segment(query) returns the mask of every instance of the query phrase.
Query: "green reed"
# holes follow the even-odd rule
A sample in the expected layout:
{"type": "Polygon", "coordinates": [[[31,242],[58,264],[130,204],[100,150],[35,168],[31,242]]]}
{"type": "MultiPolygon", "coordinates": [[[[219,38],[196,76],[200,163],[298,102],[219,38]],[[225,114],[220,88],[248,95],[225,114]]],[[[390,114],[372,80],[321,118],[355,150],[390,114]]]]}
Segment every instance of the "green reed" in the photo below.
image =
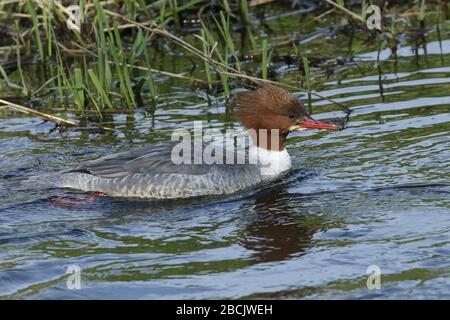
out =
{"type": "MultiPolygon", "coordinates": [[[[214,54],[215,58],[217,58],[219,62],[228,67],[229,65],[230,49],[226,41],[220,41],[215,35],[213,31],[208,28],[201,18],[200,21],[202,27],[201,32],[199,37],[201,41],[205,43],[208,49],[210,55],[214,54]]],[[[230,95],[229,82],[229,77],[226,73],[218,72],[219,77],[223,88],[225,98],[228,99],[230,95]]],[[[205,67],[208,71],[209,63],[205,62],[205,67]]],[[[220,27],[220,24],[216,25],[220,27]]],[[[223,29],[222,32],[226,32],[223,29]]]]}
{"type": "Polygon", "coordinates": [[[37,14],[35,10],[34,6],[31,1],[32,0],[28,0],[26,5],[27,7],[28,12],[31,16],[33,27],[35,38],[36,45],[38,49],[39,56],[41,61],[45,61],[45,57],[44,50],[41,39],[41,37],[38,20],[37,18],[37,14]]]}
{"type": "Polygon", "coordinates": [[[102,102],[106,105],[111,109],[115,109],[114,108],[110,100],[109,96],[107,92],[102,85],[99,78],[97,76],[93,69],[88,69],[88,74],[97,91],[101,98],[102,102]]]}
{"type": "Polygon", "coordinates": [[[262,43],[262,54],[261,65],[262,77],[263,79],[267,79],[268,73],[269,58],[268,49],[268,40],[267,38],[263,38],[262,43]]]}
{"type": "Polygon", "coordinates": [[[181,27],[181,25],[178,12],[178,5],[177,0],[170,0],[169,2],[172,16],[173,20],[174,21],[176,30],[179,31],[181,27]]]}
{"type": "Polygon", "coordinates": [[[113,61],[116,67],[116,74],[119,78],[119,82],[120,90],[123,96],[128,107],[132,108],[136,106],[136,103],[134,93],[131,82],[130,68],[129,67],[126,59],[126,55],[124,49],[118,29],[115,22],[113,25],[114,32],[109,32],[109,38],[110,52],[113,58],[113,61]]]}
{"type": "Polygon", "coordinates": [[[126,0],[124,1],[127,15],[131,20],[135,20],[137,13],[137,7],[138,3],[134,0],[126,0]]]}
{"type": "Polygon", "coordinates": [[[75,100],[77,105],[80,110],[84,110],[85,108],[85,95],[84,90],[85,92],[84,79],[82,74],[82,70],[79,68],[75,68],[74,71],[74,75],[75,79],[74,88],[75,100]]]}
{"type": "MultiPolygon", "coordinates": [[[[128,66],[137,65],[142,58],[144,64],[147,69],[147,76],[145,81],[141,81],[133,87],[133,90],[135,97],[139,97],[139,104],[143,103],[142,102],[141,95],[144,83],[146,83],[151,95],[153,103],[157,100],[157,93],[155,84],[153,80],[153,75],[151,70],[149,56],[147,52],[147,41],[149,41],[149,35],[145,33],[142,29],[138,29],[137,34],[130,50],[128,60],[128,66]]],[[[132,79],[134,78],[133,68],[128,68],[132,79]]]]}
{"type": "MultiPolygon", "coordinates": [[[[16,55],[16,59],[17,69],[18,70],[22,86],[21,89],[22,94],[26,96],[29,94],[24,77],[22,67],[20,49],[20,42],[19,38],[16,38],[15,41],[16,45],[16,49],[15,51],[16,55]]],[[[17,19],[15,22],[15,27],[17,34],[20,34],[20,30],[19,25],[17,19]]],[[[7,82],[7,84],[9,80],[6,80],[6,78],[5,79],[7,82]]],[[[6,72],[5,75],[6,76],[6,72]]]]}
{"type": "Polygon", "coordinates": [[[419,21],[423,22],[425,18],[426,14],[426,0],[419,0],[419,13],[418,17],[419,21]]]}
{"type": "Polygon", "coordinates": [[[145,65],[147,69],[147,76],[146,78],[147,86],[151,95],[153,103],[154,101],[155,103],[158,99],[158,92],[156,84],[153,78],[153,75],[148,52],[147,47],[145,47],[144,50],[145,65]]]}
{"type": "Polygon", "coordinates": [[[53,17],[51,13],[51,6],[53,5],[48,6],[46,5],[44,9],[42,11],[42,18],[43,16],[42,22],[45,35],[45,37],[47,40],[47,53],[49,57],[52,57],[52,54],[53,42],[51,30],[53,29],[53,22],[52,24],[53,17]]]}
{"type": "Polygon", "coordinates": [[[213,15],[213,18],[225,44],[226,44],[226,48],[228,48],[232,57],[233,57],[236,69],[240,72],[240,64],[239,60],[232,36],[232,33],[230,23],[230,12],[227,12],[226,18],[222,10],[219,14],[220,18],[219,22],[213,15]]]}
{"type": "Polygon", "coordinates": [[[251,50],[256,50],[257,48],[256,41],[253,35],[251,28],[250,18],[248,2],[247,0],[242,0],[238,2],[240,2],[241,16],[243,25],[247,36],[249,40],[251,50]]]}
{"type": "MultiPolygon", "coordinates": [[[[202,47],[202,51],[204,55],[209,55],[212,48],[211,47],[209,42],[203,39],[206,39],[206,33],[205,29],[201,28],[200,32],[202,47]]],[[[204,61],[204,65],[207,81],[208,86],[209,90],[212,90],[212,72],[210,64],[206,61],[204,61]]]]}
{"type": "Polygon", "coordinates": [[[97,49],[97,60],[98,58],[97,68],[99,77],[98,79],[102,87],[108,91],[112,86],[112,80],[111,71],[108,62],[107,44],[106,40],[105,31],[105,25],[107,26],[106,18],[103,9],[98,0],[94,0],[94,2],[97,14],[95,18],[95,29],[97,49]]]}
{"type": "Polygon", "coordinates": [[[363,20],[366,20],[367,14],[367,9],[369,5],[367,2],[367,0],[363,0],[361,4],[361,16],[363,20]]]}
{"type": "Polygon", "coordinates": [[[309,61],[307,57],[302,57],[304,71],[305,73],[304,81],[305,79],[305,86],[308,91],[308,105],[309,113],[312,113],[311,93],[311,87],[312,89],[311,82],[311,74],[310,72],[309,61]]]}

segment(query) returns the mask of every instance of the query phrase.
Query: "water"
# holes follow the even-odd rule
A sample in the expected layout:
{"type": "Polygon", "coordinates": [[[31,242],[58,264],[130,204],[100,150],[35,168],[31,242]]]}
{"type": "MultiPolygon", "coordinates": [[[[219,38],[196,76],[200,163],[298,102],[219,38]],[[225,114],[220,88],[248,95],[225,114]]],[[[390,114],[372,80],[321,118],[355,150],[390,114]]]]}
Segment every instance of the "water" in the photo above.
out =
{"type": "MultiPolygon", "coordinates": [[[[354,110],[348,128],[341,132],[301,132],[290,135],[288,146],[295,167],[289,177],[264,188],[226,197],[171,201],[152,201],[98,198],[67,190],[14,190],[14,186],[33,173],[61,170],[81,161],[95,158],[103,154],[169,139],[172,129],[182,126],[189,128],[193,119],[205,121],[209,127],[222,129],[232,123],[224,117],[225,107],[221,101],[209,107],[188,88],[171,88],[174,103],[158,107],[153,118],[141,111],[132,114],[114,116],[112,120],[121,132],[101,134],[84,131],[57,132],[52,125],[30,117],[3,113],[0,125],[0,297],[41,299],[106,298],[146,299],[203,298],[450,298],[450,67],[450,43],[444,40],[441,51],[437,41],[429,41],[427,58],[420,52],[420,63],[416,64],[410,47],[405,46],[398,51],[399,60],[396,72],[387,51],[382,51],[381,60],[387,60],[380,75],[374,65],[377,53],[366,52],[356,57],[346,70],[331,77],[319,91],[323,95],[345,103],[354,110]],[[66,271],[71,264],[81,267],[81,289],[68,289],[66,271]],[[368,266],[378,266],[381,272],[381,289],[369,290],[366,285],[368,266]]],[[[325,119],[343,115],[327,101],[313,100],[316,119],[325,119]]]]}

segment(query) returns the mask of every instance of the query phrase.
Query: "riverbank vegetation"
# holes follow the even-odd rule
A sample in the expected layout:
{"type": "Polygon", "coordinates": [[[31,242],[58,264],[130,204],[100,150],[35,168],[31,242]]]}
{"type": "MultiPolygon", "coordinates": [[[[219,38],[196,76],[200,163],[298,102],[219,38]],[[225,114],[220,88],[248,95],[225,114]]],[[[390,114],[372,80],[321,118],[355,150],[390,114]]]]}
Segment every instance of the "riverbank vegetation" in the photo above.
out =
{"type": "Polygon", "coordinates": [[[357,63],[354,58],[357,54],[369,50],[382,51],[389,48],[392,53],[391,62],[395,69],[397,61],[396,52],[404,42],[416,49],[416,64],[421,63],[418,50],[426,50],[427,37],[431,35],[440,41],[443,33],[448,34],[449,6],[446,0],[426,1],[330,1],[220,0],[214,1],[192,0],[160,0],[156,1],[132,0],[101,1],[97,0],[62,1],[40,0],[4,0],[0,4],[0,112],[20,112],[29,113],[64,126],[77,126],[81,118],[101,124],[106,114],[127,112],[141,108],[151,114],[162,104],[167,104],[174,99],[173,88],[185,87],[210,104],[231,99],[234,88],[255,86],[259,81],[276,82],[293,91],[307,93],[306,98],[311,112],[311,98],[317,96],[345,109],[344,105],[318,94],[315,89],[332,74],[336,74],[357,63]],[[381,30],[369,30],[366,22],[369,16],[367,9],[372,4],[378,5],[382,13],[381,30]],[[327,49],[314,44],[334,39],[327,49]]]}

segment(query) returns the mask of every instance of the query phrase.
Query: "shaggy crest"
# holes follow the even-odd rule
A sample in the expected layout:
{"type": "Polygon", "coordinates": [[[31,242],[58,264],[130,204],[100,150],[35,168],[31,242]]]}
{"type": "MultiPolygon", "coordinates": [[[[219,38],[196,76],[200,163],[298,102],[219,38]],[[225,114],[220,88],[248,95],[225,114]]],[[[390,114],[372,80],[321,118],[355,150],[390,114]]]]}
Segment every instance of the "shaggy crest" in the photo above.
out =
{"type": "Polygon", "coordinates": [[[249,91],[238,93],[233,103],[234,116],[248,129],[274,129],[287,130],[292,124],[292,119],[301,119],[306,113],[302,103],[288,91],[272,85],[265,84],[255,91],[249,91]]]}

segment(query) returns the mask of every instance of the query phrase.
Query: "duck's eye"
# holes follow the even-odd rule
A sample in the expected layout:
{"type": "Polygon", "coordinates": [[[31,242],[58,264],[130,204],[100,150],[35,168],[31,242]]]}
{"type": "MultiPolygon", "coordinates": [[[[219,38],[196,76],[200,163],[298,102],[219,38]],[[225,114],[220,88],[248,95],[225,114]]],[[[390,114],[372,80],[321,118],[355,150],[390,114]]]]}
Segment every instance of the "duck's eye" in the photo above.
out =
{"type": "Polygon", "coordinates": [[[287,115],[289,116],[288,117],[291,119],[295,118],[295,114],[291,113],[287,115]]]}

